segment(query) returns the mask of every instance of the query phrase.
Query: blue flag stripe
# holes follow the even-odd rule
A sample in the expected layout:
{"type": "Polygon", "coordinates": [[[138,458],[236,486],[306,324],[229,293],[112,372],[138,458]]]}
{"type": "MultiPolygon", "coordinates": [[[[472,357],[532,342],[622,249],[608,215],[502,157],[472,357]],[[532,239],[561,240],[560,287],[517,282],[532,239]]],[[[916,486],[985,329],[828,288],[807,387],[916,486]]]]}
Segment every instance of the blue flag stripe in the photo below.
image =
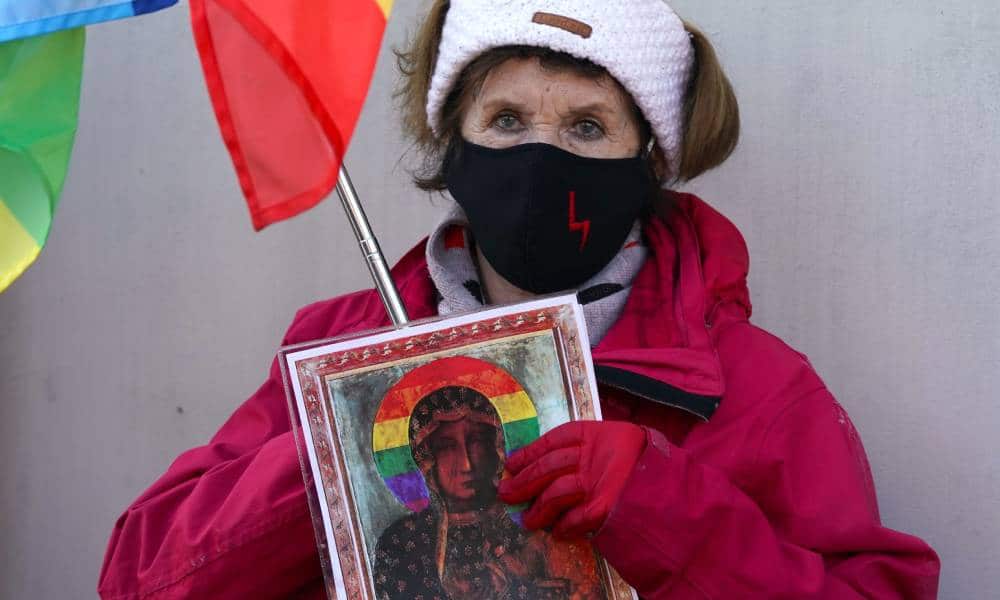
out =
{"type": "Polygon", "coordinates": [[[105,21],[129,17],[161,9],[176,4],[177,0],[55,0],[27,3],[22,0],[0,0],[0,42],[31,36],[49,33],[59,30],[83,26],[105,21]]]}

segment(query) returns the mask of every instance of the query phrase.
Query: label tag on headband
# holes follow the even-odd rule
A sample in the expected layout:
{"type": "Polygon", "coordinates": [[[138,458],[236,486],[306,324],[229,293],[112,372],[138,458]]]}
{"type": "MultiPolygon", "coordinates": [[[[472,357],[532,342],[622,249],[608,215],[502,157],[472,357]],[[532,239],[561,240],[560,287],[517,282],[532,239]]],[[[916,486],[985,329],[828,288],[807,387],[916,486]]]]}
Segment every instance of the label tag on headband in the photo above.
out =
{"type": "Polygon", "coordinates": [[[566,16],[543,12],[537,12],[533,15],[532,22],[534,23],[554,27],[563,30],[586,39],[591,36],[593,30],[591,26],[583,22],[566,16]]]}

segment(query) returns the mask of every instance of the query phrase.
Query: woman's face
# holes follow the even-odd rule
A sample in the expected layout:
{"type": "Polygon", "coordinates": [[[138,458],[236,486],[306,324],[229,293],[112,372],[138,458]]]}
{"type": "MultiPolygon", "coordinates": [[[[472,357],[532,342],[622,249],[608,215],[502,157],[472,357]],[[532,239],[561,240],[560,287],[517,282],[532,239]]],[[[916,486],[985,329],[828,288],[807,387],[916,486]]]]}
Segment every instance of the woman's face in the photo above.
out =
{"type": "Polygon", "coordinates": [[[465,103],[461,133],[468,142],[493,148],[504,148],[526,143],[546,143],[581,156],[596,158],[626,158],[638,155],[641,143],[641,126],[634,112],[631,99],[608,74],[596,79],[585,77],[567,70],[544,69],[537,58],[510,59],[489,72],[478,92],[465,103]]]}
{"type": "Polygon", "coordinates": [[[440,490],[452,511],[470,510],[492,501],[496,494],[495,478],[500,466],[496,443],[497,430],[492,426],[465,418],[456,421],[442,424],[431,434],[428,441],[434,458],[434,474],[440,490]]]}

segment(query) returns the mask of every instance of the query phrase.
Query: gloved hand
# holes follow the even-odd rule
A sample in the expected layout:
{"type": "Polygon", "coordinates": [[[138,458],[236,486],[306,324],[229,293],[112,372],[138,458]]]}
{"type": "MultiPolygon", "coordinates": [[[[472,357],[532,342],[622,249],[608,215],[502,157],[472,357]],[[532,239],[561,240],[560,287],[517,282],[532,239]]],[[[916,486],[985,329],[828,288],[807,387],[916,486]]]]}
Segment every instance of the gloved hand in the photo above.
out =
{"type": "Polygon", "coordinates": [[[524,514],[524,525],[530,529],[551,528],[557,537],[579,537],[596,532],[604,523],[620,496],[630,475],[646,445],[646,432],[639,426],[626,422],[604,421],[576,421],[559,426],[510,456],[504,466],[511,476],[500,482],[499,494],[504,503],[515,504],[535,500],[524,514]]]}

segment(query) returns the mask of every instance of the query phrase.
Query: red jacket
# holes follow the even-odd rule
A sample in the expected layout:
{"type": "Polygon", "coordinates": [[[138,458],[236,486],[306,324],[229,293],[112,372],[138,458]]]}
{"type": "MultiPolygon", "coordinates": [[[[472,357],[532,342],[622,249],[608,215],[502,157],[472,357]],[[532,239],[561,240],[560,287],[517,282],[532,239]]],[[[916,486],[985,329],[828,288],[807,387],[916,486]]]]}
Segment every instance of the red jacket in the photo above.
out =
{"type": "MultiPolygon", "coordinates": [[[[632,421],[647,427],[650,441],[606,524],[594,538],[595,546],[644,598],[935,598],[939,571],[938,557],[922,540],[881,526],[871,474],[856,430],[804,356],[749,322],[748,257],[744,241],[731,222],[692,195],[677,195],[678,207],[667,220],[650,219],[645,230],[652,254],[638,276],[622,316],[593,351],[605,418],[632,421]]],[[[103,598],[271,598],[323,596],[320,567],[296,451],[291,437],[281,376],[275,362],[265,384],[233,414],[208,445],[188,451],[120,517],[114,528],[100,577],[99,592],[103,598]]],[[[388,325],[379,297],[369,290],[314,304],[299,311],[282,344],[290,344],[388,325]]],[[[434,291],[420,244],[402,259],[393,272],[412,318],[435,315],[434,291]]]]}

